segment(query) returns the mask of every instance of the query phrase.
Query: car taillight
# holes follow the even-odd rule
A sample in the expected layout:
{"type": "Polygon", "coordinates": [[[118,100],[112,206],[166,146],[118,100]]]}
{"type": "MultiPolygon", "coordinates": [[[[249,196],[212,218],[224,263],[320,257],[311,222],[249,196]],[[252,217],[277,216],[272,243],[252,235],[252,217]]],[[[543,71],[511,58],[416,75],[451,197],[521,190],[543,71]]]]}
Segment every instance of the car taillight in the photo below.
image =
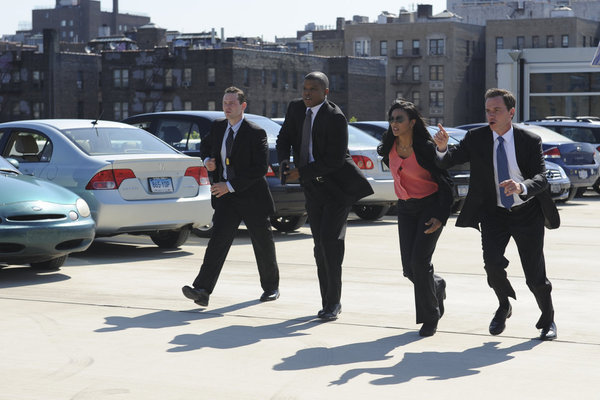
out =
{"type": "Polygon", "coordinates": [[[271,166],[269,164],[266,176],[268,177],[272,177],[276,176],[271,166]]]}
{"type": "Polygon", "coordinates": [[[543,153],[545,158],[560,158],[561,156],[560,149],[559,151],[558,147],[554,147],[547,150],[543,153]]]}
{"type": "Polygon", "coordinates": [[[133,178],[135,178],[135,175],[132,170],[128,169],[116,169],[112,170],[104,170],[99,172],[90,180],[86,186],[86,190],[111,190],[118,189],[123,180],[133,178]]]}
{"type": "Polygon", "coordinates": [[[353,155],[352,158],[355,163],[359,168],[360,169],[372,169],[374,168],[374,164],[372,160],[369,157],[360,155],[353,155]]]}
{"type": "Polygon", "coordinates": [[[185,176],[191,176],[197,181],[198,185],[210,185],[210,182],[208,177],[208,173],[205,167],[188,167],[185,173],[185,176]]]}

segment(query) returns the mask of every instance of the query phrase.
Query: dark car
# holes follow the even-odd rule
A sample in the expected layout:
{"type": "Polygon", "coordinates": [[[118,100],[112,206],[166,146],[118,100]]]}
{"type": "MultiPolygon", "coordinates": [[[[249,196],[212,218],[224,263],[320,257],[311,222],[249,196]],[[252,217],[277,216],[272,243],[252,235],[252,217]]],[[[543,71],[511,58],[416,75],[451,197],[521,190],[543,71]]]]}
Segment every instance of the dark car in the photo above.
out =
{"type": "MultiPolygon", "coordinates": [[[[564,116],[551,116],[541,119],[525,121],[529,124],[543,126],[553,130],[575,141],[580,142],[591,143],[600,153],[600,118],[589,116],[568,117],[564,116]]],[[[592,186],[596,192],[600,193],[600,176],[592,186]]]]}
{"type": "MultiPolygon", "coordinates": [[[[516,123],[513,125],[537,134],[541,138],[543,151],[545,160],[556,164],[562,167],[566,173],[571,183],[568,200],[572,200],[575,196],[583,194],[587,188],[593,186],[599,178],[600,158],[597,151],[594,146],[588,143],[576,142],[552,130],[542,126],[525,123],[516,123]]],[[[471,126],[474,128],[486,125],[488,123],[476,123],[462,126],[471,126]]],[[[453,136],[459,140],[463,137],[453,136]]]]}
{"type": "MultiPolygon", "coordinates": [[[[460,210],[467,194],[470,176],[469,164],[461,164],[451,167],[448,171],[452,179],[453,183],[454,198],[453,211],[456,212],[460,210]]],[[[358,122],[350,122],[351,125],[360,129],[381,141],[384,132],[388,129],[389,125],[388,121],[360,121],[358,122]]],[[[427,128],[432,137],[437,131],[437,127],[429,126],[427,128]]],[[[457,144],[458,142],[453,139],[448,143],[452,146],[457,144]]],[[[457,129],[457,133],[463,133],[463,131],[457,129]]],[[[451,130],[454,128],[447,128],[451,130]]]]}
{"type": "MultiPolygon", "coordinates": [[[[224,118],[223,111],[172,111],[141,114],[126,118],[123,122],[142,128],[153,134],[185,154],[200,157],[200,140],[207,135],[213,121],[224,118]]],[[[290,184],[282,185],[278,176],[279,166],[275,146],[275,142],[280,129],[279,125],[268,118],[254,114],[244,113],[245,118],[257,124],[266,131],[269,145],[269,166],[267,176],[269,187],[275,202],[276,212],[271,218],[271,223],[274,228],[283,232],[293,231],[304,225],[307,219],[303,190],[299,184],[290,184]]],[[[204,234],[196,230],[195,233],[204,234]]],[[[205,234],[209,234],[210,230],[208,230],[205,234]]]]}

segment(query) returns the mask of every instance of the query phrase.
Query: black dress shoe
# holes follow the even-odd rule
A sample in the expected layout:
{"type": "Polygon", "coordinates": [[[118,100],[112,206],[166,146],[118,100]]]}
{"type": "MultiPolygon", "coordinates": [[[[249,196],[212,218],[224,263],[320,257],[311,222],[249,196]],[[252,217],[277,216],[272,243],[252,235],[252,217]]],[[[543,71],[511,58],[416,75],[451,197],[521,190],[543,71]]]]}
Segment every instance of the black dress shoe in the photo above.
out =
{"type": "Polygon", "coordinates": [[[437,329],[438,321],[434,321],[436,322],[429,322],[423,323],[423,324],[419,332],[419,335],[423,337],[427,337],[432,336],[436,333],[437,329]]]}
{"type": "Polygon", "coordinates": [[[324,321],[333,321],[339,318],[338,317],[338,316],[341,312],[341,304],[337,303],[339,304],[333,305],[335,306],[329,307],[329,306],[324,309],[322,314],[318,317],[320,318],[324,321]]]}
{"type": "Polygon", "coordinates": [[[539,338],[540,340],[545,341],[549,341],[553,340],[557,338],[557,329],[556,325],[553,321],[550,326],[541,330],[541,334],[539,338]]]}
{"type": "Polygon", "coordinates": [[[183,294],[186,298],[194,300],[196,304],[204,307],[208,306],[210,294],[204,289],[196,289],[186,285],[182,289],[183,294]]]}
{"type": "Polygon", "coordinates": [[[502,307],[498,308],[489,326],[489,331],[491,335],[498,335],[504,332],[506,319],[512,315],[512,307],[509,303],[508,309],[502,307]]]}
{"type": "Polygon", "coordinates": [[[438,301],[438,305],[440,313],[440,319],[444,314],[445,309],[444,306],[444,300],[446,297],[446,290],[445,292],[446,285],[446,281],[442,280],[436,291],[436,296],[438,301]]]}
{"type": "Polygon", "coordinates": [[[272,301],[279,299],[280,293],[278,289],[273,290],[266,291],[261,295],[260,300],[261,302],[272,301]]]}
{"type": "Polygon", "coordinates": [[[318,311],[317,316],[318,318],[322,318],[323,314],[324,316],[325,310],[326,309],[322,309],[318,311]]]}

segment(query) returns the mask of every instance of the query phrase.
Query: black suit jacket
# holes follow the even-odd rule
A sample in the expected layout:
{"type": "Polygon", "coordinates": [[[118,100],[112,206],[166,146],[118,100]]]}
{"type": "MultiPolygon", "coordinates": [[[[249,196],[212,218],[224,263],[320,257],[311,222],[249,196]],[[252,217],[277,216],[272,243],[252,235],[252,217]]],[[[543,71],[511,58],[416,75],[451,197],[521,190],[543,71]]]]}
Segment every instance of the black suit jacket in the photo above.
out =
{"type": "MultiPolygon", "coordinates": [[[[244,119],[235,137],[230,158],[230,165],[233,169],[235,177],[228,181],[235,190],[220,198],[212,197],[213,209],[216,202],[228,196],[238,206],[246,210],[253,210],[269,215],[274,213],[274,203],[265,177],[268,167],[268,145],[266,132],[257,125],[244,119]]],[[[201,141],[200,153],[203,160],[209,157],[216,159],[217,169],[212,173],[214,182],[224,181],[221,153],[222,142],[228,125],[227,119],[212,122],[209,134],[201,141]]]]}
{"type": "MultiPolygon", "coordinates": [[[[364,175],[352,160],[348,150],[348,134],[346,118],[338,106],[331,102],[326,100],[314,118],[312,129],[313,153],[314,161],[307,164],[299,169],[301,183],[305,183],[318,177],[323,178],[325,182],[324,188],[336,201],[350,206],[360,199],[373,193],[372,189],[364,175]]],[[[291,149],[297,160],[300,151],[303,125],[306,113],[306,107],[301,98],[290,102],[285,119],[277,139],[277,150],[279,162],[290,159],[291,149]]]]}
{"type": "MultiPolygon", "coordinates": [[[[437,154],[435,149],[436,145],[433,141],[424,140],[416,134],[413,138],[413,148],[416,159],[419,165],[430,173],[432,177],[438,185],[438,192],[437,200],[428,211],[432,217],[435,217],[445,225],[446,222],[451,212],[451,207],[453,202],[452,181],[447,171],[441,168],[436,165],[437,154]]],[[[382,141],[377,150],[379,155],[383,157],[383,161],[389,168],[389,157],[390,151],[394,148],[395,136],[388,130],[383,134],[382,141]]]]}
{"type": "MultiPolygon", "coordinates": [[[[437,163],[442,167],[446,168],[459,163],[470,162],[470,177],[469,190],[460,214],[455,225],[463,227],[473,227],[479,229],[479,223],[484,212],[491,212],[497,205],[493,158],[493,134],[491,128],[487,125],[468,132],[462,141],[454,149],[450,149],[443,159],[437,163]]],[[[556,207],[549,192],[540,137],[525,130],[513,126],[516,157],[518,165],[524,179],[523,183],[527,189],[527,195],[520,197],[524,200],[534,197],[533,201],[538,201],[542,209],[545,220],[545,226],[551,230],[560,227],[560,218],[556,207]]]]}

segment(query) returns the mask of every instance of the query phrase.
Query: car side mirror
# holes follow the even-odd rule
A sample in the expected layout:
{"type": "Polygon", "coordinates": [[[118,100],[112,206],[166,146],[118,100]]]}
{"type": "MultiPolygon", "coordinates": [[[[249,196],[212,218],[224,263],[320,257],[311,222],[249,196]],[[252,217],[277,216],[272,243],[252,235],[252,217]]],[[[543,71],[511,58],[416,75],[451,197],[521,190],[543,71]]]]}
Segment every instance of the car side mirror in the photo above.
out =
{"type": "Polygon", "coordinates": [[[6,160],[16,168],[19,169],[20,165],[19,161],[13,158],[6,158],[6,160]]]}

